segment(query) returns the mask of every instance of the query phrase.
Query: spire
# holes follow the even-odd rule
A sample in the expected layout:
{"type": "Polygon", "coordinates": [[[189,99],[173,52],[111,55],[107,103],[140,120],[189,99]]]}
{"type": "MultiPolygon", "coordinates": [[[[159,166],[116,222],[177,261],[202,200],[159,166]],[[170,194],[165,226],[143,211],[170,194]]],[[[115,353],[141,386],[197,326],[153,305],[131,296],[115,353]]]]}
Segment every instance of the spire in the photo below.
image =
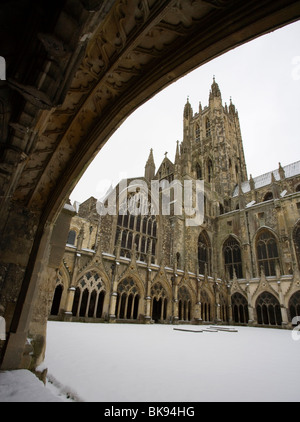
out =
{"type": "Polygon", "coordinates": [[[235,114],[236,112],[236,110],[234,104],[232,102],[232,98],[230,97],[229,113],[231,114],[235,114]]]}
{"type": "Polygon", "coordinates": [[[145,166],[145,180],[146,178],[149,182],[150,181],[154,178],[155,174],[155,164],[153,154],[153,149],[151,148],[149,156],[145,166]]]}
{"type": "Polygon", "coordinates": [[[215,76],[213,76],[213,84],[212,82],[209,98],[211,100],[216,97],[220,98],[221,100],[221,92],[218,85],[215,81],[215,76]]]}
{"type": "Polygon", "coordinates": [[[153,154],[153,150],[151,147],[150,152],[146,165],[153,165],[155,166],[153,154]]]}
{"type": "Polygon", "coordinates": [[[189,119],[193,117],[193,111],[191,105],[189,101],[189,95],[187,98],[187,101],[184,108],[184,117],[185,119],[189,119]]]}

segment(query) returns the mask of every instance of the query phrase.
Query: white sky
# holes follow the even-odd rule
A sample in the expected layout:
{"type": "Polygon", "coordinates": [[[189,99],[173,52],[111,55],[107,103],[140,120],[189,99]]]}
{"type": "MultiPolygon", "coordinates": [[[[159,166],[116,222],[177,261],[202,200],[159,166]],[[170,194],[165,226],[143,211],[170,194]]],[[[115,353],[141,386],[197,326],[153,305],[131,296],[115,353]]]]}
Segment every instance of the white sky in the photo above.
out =
{"type": "Polygon", "coordinates": [[[300,107],[300,20],[237,48],[200,67],[162,91],[132,114],[113,135],[90,165],[71,194],[71,202],[77,201],[82,202],[92,196],[100,198],[104,195],[111,184],[115,186],[121,178],[143,176],[145,164],[151,147],[154,151],[154,158],[157,170],[164,157],[164,153],[168,151],[168,157],[174,161],[177,140],[182,141],[183,110],[188,96],[194,112],[198,111],[199,100],[204,108],[208,103],[209,92],[214,74],[221,91],[223,104],[229,104],[231,96],[234,105],[238,108],[248,174],[254,177],[277,168],[280,161],[283,166],[300,160],[299,135],[300,107]]]}

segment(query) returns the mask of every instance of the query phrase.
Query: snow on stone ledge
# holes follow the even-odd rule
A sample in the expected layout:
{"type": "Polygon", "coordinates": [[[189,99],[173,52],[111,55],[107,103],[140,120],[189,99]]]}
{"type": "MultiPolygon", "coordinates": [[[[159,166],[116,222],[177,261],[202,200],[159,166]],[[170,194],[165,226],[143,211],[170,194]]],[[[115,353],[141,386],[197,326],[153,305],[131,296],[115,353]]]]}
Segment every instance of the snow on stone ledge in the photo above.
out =
{"type": "Polygon", "coordinates": [[[21,370],[5,371],[0,371],[0,402],[61,402],[62,400],[51,393],[39,379],[30,371],[19,369],[21,370]]]}

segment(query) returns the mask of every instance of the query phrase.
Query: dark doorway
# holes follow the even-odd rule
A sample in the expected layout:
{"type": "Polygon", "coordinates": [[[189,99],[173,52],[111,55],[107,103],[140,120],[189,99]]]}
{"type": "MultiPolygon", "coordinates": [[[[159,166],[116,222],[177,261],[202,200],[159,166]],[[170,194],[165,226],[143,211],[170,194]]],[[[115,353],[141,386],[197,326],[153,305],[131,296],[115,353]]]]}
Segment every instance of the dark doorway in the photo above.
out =
{"type": "Polygon", "coordinates": [[[61,285],[57,285],[54,295],[52,305],[50,314],[54,316],[58,315],[59,312],[61,299],[63,290],[63,286],[60,284],[61,285]]]}
{"type": "Polygon", "coordinates": [[[161,297],[158,301],[155,297],[153,300],[152,313],[152,319],[157,323],[159,322],[161,318],[162,305],[162,301],[161,297]]]}

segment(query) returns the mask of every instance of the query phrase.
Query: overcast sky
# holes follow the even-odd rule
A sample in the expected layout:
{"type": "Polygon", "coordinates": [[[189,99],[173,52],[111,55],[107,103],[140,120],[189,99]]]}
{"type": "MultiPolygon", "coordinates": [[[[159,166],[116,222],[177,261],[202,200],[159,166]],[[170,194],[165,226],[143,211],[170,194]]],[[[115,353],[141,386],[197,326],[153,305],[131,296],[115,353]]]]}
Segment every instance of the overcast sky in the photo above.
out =
{"type": "Polygon", "coordinates": [[[112,183],[114,187],[121,178],[143,176],[145,164],[152,147],[157,170],[164,157],[164,153],[168,151],[168,156],[174,163],[176,140],[182,141],[183,109],[188,96],[194,112],[198,111],[199,101],[204,106],[208,105],[209,92],[214,74],[221,91],[223,104],[229,104],[231,96],[239,115],[248,174],[254,177],[277,168],[279,162],[284,166],[300,159],[300,20],[237,48],[200,67],[162,91],[132,114],[115,133],[106,144],[91,164],[71,194],[71,202],[77,201],[82,202],[92,196],[100,199],[112,183]]]}

